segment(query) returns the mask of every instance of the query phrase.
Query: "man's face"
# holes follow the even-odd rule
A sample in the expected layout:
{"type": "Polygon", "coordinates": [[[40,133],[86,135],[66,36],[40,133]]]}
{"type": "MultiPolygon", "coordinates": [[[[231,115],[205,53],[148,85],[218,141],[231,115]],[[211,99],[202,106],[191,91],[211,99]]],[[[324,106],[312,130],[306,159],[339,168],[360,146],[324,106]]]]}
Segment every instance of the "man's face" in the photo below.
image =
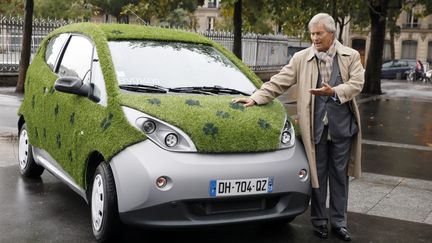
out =
{"type": "Polygon", "coordinates": [[[322,23],[319,23],[311,26],[310,29],[311,40],[315,47],[319,52],[324,52],[328,50],[332,44],[333,43],[334,35],[333,33],[327,31],[322,23]]]}

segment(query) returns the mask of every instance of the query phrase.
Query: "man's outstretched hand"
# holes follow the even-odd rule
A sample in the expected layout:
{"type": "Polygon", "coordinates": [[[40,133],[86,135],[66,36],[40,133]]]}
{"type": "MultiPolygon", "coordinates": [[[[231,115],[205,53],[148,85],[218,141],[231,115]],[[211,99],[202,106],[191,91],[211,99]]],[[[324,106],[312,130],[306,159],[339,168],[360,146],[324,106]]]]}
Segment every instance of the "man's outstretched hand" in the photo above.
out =
{"type": "Polygon", "coordinates": [[[331,86],[324,82],[323,83],[323,87],[315,89],[309,89],[309,92],[314,95],[319,96],[332,96],[334,95],[334,91],[331,86]]]}
{"type": "Polygon", "coordinates": [[[233,103],[243,103],[244,105],[244,107],[248,107],[253,106],[257,103],[252,99],[250,98],[237,98],[232,100],[233,103]]]}

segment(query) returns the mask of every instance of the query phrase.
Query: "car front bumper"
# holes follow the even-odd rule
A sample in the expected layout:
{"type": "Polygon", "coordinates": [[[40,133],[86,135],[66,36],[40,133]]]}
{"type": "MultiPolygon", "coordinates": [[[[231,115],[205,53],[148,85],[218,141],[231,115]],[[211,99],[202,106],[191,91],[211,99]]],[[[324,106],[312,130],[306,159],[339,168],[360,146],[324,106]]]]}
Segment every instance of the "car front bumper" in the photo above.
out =
{"type": "Polygon", "coordinates": [[[298,140],[294,148],[268,152],[255,153],[209,154],[171,152],[162,149],[148,140],[128,147],[114,157],[110,163],[114,176],[116,187],[120,217],[124,223],[151,226],[191,226],[212,225],[252,221],[289,218],[300,214],[308,208],[310,192],[310,177],[308,164],[304,150],[298,140]],[[244,195],[217,197],[210,195],[210,180],[250,179],[268,177],[273,178],[273,192],[255,195],[244,195]],[[156,179],[162,175],[170,179],[167,188],[159,189],[156,185],[156,179]],[[301,180],[298,175],[301,169],[306,169],[309,175],[301,180]]]}

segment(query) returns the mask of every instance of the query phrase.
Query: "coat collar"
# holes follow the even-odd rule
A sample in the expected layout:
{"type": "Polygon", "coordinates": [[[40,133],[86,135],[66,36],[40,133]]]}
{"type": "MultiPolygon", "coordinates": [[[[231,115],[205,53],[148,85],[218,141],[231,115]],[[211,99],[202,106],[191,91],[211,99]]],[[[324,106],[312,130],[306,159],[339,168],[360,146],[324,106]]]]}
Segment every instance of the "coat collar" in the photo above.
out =
{"type": "MultiPolygon", "coordinates": [[[[343,45],[336,39],[334,40],[336,43],[335,47],[336,49],[336,53],[337,53],[342,56],[347,56],[351,55],[351,51],[350,53],[349,48],[343,45]]],[[[308,62],[312,60],[315,56],[314,51],[313,53],[312,47],[309,47],[308,49],[307,60],[308,62]]]]}

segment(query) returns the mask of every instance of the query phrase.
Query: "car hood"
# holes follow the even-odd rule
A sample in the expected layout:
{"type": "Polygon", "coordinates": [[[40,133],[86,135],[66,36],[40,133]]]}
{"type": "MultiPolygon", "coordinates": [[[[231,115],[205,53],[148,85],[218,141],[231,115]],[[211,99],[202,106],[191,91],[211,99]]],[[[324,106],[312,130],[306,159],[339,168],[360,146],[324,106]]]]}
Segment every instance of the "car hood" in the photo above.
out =
{"type": "Polygon", "coordinates": [[[248,152],[269,151],[279,149],[280,139],[280,135],[285,123],[286,115],[285,111],[281,103],[277,100],[265,105],[256,106],[245,108],[242,104],[232,103],[233,96],[178,95],[156,94],[147,95],[139,94],[127,94],[123,93],[119,96],[120,104],[143,112],[169,123],[183,130],[191,138],[195,145],[198,152],[207,153],[248,152]]]}

